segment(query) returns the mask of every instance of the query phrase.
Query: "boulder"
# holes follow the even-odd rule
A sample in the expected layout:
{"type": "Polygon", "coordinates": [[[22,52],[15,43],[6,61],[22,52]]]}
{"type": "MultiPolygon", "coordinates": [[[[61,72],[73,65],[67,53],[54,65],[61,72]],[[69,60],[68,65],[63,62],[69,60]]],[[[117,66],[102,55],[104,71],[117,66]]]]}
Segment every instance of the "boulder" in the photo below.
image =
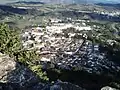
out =
{"type": "Polygon", "coordinates": [[[76,85],[66,82],[57,81],[55,84],[50,87],[50,90],[86,90],[76,85]]]}
{"type": "Polygon", "coordinates": [[[26,67],[22,65],[21,65],[18,63],[12,58],[11,58],[7,55],[1,55],[0,58],[0,82],[3,83],[4,83],[11,86],[11,84],[16,86],[23,87],[21,88],[31,87],[33,84],[41,82],[39,80],[33,72],[26,67]]]}
{"type": "Polygon", "coordinates": [[[100,90],[119,90],[108,86],[107,86],[104,87],[100,90]]]}
{"type": "Polygon", "coordinates": [[[16,62],[14,61],[15,60],[6,55],[2,55],[1,53],[0,58],[0,82],[7,82],[8,81],[7,78],[8,74],[11,72],[16,69],[16,62]]]}

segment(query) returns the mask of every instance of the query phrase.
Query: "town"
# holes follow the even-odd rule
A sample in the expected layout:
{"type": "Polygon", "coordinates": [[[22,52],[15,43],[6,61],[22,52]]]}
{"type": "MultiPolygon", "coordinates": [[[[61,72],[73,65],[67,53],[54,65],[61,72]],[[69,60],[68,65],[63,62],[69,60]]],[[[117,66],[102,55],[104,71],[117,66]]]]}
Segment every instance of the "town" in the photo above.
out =
{"type": "Polygon", "coordinates": [[[5,1],[0,2],[0,90],[120,90],[120,43],[120,4],[114,3],[117,1],[107,0],[97,2],[97,0],[50,0],[42,0],[37,2],[33,0],[29,1],[16,1],[12,0],[8,1],[4,0],[5,1]],[[10,3],[2,4],[6,2],[10,3]]]}

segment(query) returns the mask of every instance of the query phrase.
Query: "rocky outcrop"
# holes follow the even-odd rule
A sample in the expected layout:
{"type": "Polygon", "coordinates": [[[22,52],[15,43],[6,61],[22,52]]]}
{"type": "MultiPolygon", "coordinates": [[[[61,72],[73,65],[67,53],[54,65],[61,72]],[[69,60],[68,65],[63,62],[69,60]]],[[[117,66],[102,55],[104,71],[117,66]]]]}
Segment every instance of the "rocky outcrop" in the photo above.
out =
{"type": "Polygon", "coordinates": [[[19,64],[16,62],[15,62],[13,58],[11,58],[7,55],[3,55],[1,56],[0,57],[0,82],[7,83],[14,83],[21,87],[28,87],[35,83],[38,83],[39,81],[39,80],[34,73],[24,66],[19,64]]]}
{"type": "Polygon", "coordinates": [[[83,89],[78,86],[67,82],[57,81],[56,82],[52,84],[48,82],[47,84],[40,82],[42,81],[38,78],[36,76],[33,72],[24,66],[19,64],[20,63],[15,62],[13,58],[11,58],[7,55],[2,55],[1,53],[0,58],[0,90],[85,90],[83,89]]]}
{"type": "Polygon", "coordinates": [[[83,89],[76,85],[66,82],[57,81],[57,82],[53,84],[55,85],[51,85],[48,89],[47,87],[46,90],[86,90],[84,89],[83,89]]]}
{"type": "Polygon", "coordinates": [[[107,86],[104,87],[100,90],[119,90],[108,86],[107,86]]]}
{"type": "Polygon", "coordinates": [[[48,84],[44,85],[41,83],[34,84],[30,87],[25,88],[21,88],[18,84],[13,83],[9,83],[5,84],[0,83],[0,90],[86,90],[84,89],[83,89],[80,87],[76,85],[66,82],[61,82],[57,81],[57,82],[52,85],[53,84],[48,84]]]}
{"type": "Polygon", "coordinates": [[[2,55],[1,53],[0,58],[0,81],[3,82],[7,82],[7,78],[9,73],[12,73],[10,72],[16,69],[16,62],[13,61],[15,60],[6,55],[2,55]]]}

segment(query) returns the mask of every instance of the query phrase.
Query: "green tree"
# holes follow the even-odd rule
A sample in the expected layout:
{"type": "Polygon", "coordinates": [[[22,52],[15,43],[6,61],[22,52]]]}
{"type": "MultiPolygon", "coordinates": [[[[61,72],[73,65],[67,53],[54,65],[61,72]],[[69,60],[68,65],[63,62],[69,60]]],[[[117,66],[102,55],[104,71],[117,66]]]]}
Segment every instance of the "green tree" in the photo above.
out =
{"type": "Polygon", "coordinates": [[[5,24],[0,24],[0,52],[5,53],[11,54],[10,55],[14,53],[14,51],[18,51],[21,47],[20,37],[18,33],[19,32],[13,29],[10,29],[9,26],[8,26],[5,24]]]}
{"type": "Polygon", "coordinates": [[[31,50],[31,51],[23,49],[22,46],[20,35],[20,32],[19,31],[14,29],[10,29],[8,25],[4,24],[0,24],[0,52],[5,53],[3,54],[7,54],[12,57],[13,57],[19,62],[20,62],[25,65],[35,73],[37,73],[35,74],[41,78],[41,79],[45,81],[48,80],[48,79],[45,72],[42,71],[41,66],[42,65],[36,65],[35,61],[36,63],[37,59],[38,61],[40,56],[38,54],[37,55],[35,50],[31,50]]]}

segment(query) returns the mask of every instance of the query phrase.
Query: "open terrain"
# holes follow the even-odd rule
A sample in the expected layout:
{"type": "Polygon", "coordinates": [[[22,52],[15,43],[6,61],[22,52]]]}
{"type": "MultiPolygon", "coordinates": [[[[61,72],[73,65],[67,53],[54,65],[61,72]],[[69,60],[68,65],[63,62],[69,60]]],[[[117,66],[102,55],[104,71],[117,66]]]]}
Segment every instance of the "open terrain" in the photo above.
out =
{"type": "Polygon", "coordinates": [[[39,2],[20,2],[10,3],[6,5],[0,5],[0,23],[4,23],[8,24],[10,29],[15,28],[11,31],[3,24],[0,25],[0,40],[0,61],[4,64],[0,64],[2,68],[0,75],[1,82],[7,81],[9,82],[2,86],[1,87],[9,89],[9,88],[13,88],[13,90],[16,90],[16,88],[20,88],[18,90],[31,90],[71,90],[103,90],[108,88],[111,90],[115,88],[119,90],[120,88],[120,43],[120,9],[119,4],[105,4],[101,3],[95,4],[76,4],[74,3],[70,4],[66,4],[58,3],[58,0],[53,4],[47,2],[50,0],[46,0],[47,3],[39,2]],[[17,36],[18,31],[20,35],[17,36]],[[9,66],[5,68],[4,66],[9,66]],[[4,62],[4,58],[6,59],[4,62]],[[12,67],[9,69],[7,68],[12,67]],[[109,86],[111,87],[104,87],[109,86]]]}

